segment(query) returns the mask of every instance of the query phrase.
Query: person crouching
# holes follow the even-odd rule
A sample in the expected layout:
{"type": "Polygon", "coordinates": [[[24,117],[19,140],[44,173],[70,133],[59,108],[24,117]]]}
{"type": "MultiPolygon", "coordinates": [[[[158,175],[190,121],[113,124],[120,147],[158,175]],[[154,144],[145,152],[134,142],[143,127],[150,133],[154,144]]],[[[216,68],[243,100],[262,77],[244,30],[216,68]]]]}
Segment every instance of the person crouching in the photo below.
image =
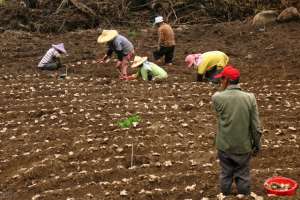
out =
{"type": "Polygon", "coordinates": [[[152,62],[147,61],[148,58],[146,57],[135,56],[133,63],[131,67],[134,68],[138,68],[138,72],[130,77],[130,79],[136,79],[140,77],[145,81],[149,81],[160,80],[166,79],[168,76],[166,71],[154,63],[152,62]]]}
{"type": "Polygon", "coordinates": [[[63,43],[59,43],[61,44],[53,44],[52,46],[46,53],[41,60],[38,65],[38,68],[44,70],[55,70],[63,66],[60,59],[62,56],[67,54],[67,51],[66,51],[63,43]]]}
{"type": "Polygon", "coordinates": [[[224,67],[228,64],[229,60],[229,57],[224,53],[220,51],[210,51],[202,54],[191,54],[187,56],[186,55],[185,61],[187,65],[188,68],[191,68],[193,66],[198,69],[197,70],[197,81],[203,81],[207,80],[217,84],[219,80],[214,78],[215,75],[222,71],[224,67]]]}

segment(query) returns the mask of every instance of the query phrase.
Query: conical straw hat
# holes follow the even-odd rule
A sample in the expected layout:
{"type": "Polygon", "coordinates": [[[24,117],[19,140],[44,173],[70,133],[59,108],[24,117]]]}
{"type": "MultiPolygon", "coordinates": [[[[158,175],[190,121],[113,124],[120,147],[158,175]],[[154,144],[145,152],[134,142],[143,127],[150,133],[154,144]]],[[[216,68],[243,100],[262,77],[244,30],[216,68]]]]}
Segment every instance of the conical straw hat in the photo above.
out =
{"type": "Polygon", "coordinates": [[[133,63],[131,66],[131,68],[135,68],[144,63],[148,58],[149,57],[145,57],[135,56],[133,63]]]}
{"type": "Polygon", "coordinates": [[[110,41],[114,39],[118,34],[119,33],[115,30],[103,30],[100,36],[98,37],[97,42],[100,43],[105,43],[110,41]]]}

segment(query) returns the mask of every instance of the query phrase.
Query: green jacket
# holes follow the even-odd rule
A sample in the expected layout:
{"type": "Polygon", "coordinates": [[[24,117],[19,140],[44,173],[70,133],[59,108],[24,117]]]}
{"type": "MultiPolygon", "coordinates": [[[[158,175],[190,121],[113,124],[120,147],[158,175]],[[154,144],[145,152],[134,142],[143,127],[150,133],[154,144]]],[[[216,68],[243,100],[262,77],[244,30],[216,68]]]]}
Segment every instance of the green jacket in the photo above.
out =
{"type": "Polygon", "coordinates": [[[213,105],[218,115],[218,132],[216,138],[216,143],[217,149],[226,152],[236,154],[243,154],[248,153],[252,151],[254,145],[259,145],[260,135],[260,123],[259,119],[257,106],[255,97],[253,93],[249,93],[245,92],[240,89],[239,85],[230,85],[227,89],[221,92],[216,92],[212,97],[213,105]]]}
{"type": "Polygon", "coordinates": [[[140,67],[137,73],[137,77],[142,77],[143,80],[147,81],[149,80],[148,75],[150,74],[153,78],[158,79],[164,79],[168,77],[167,72],[165,70],[154,63],[147,61],[145,61],[142,66],[143,67],[140,67]]]}

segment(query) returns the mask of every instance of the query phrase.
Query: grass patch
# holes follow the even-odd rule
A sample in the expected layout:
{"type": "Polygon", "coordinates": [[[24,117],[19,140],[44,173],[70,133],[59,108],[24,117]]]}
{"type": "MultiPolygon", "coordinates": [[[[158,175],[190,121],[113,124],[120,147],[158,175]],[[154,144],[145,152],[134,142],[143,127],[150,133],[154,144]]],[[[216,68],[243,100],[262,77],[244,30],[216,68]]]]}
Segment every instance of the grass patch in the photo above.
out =
{"type": "Polygon", "coordinates": [[[118,126],[121,128],[129,128],[133,126],[136,126],[141,120],[140,116],[138,115],[133,115],[125,119],[118,121],[118,126]]]}

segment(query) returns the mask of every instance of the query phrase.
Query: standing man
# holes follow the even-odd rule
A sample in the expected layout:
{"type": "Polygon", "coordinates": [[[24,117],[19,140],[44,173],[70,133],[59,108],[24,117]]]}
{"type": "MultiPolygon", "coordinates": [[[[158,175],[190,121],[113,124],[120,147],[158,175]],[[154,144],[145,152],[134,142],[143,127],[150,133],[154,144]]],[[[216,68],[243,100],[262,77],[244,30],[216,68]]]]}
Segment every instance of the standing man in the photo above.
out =
{"type": "Polygon", "coordinates": [[[132,43],[125,37],[124,36],[119,34],[116,30],[103,30],[102,34],[99,36],[97,42],[100,43],[106,43],[108,48],[106,53],[103,58],[99,60],[100,63],[104,63],[102,62],[108,63],[114,51],[116,53],[118,60],[116,66],[120,74],[120,79],[123,80],[127,80],[127,72],[130,60],[133,59],[134,53],[134,47],[132,43]]]}
{"type": "Polygon", "coordinates": [[[216,145],[220,162],[221,171],[220,178],[220,185],[221,191],[225,196],[231,194],[231,188],[233,181],[235,181],[237,188],[239,199],[246,195],[250,195],[250,172],[249,163],[252,155],[260,150],[260,137],[261,137],[259,116],[256,101],[254,94],[242,91],[239,85],[240,72],[232,66],[227,66],[221,73],[215,76],[215,78],[221,78],[221,92],[216,92],[212,97],[213,105],[218,117],[218,132],[216,136],[216,145]]]}
{"type": "Polygon", "coordinates": [[[160,59],[160,58],[164,56],[165,62],[164,64],[168,65],[172,65],[173,61],[175,46],[175,35],[173,30],[169,24],[165,23],[162,16],[159,16],[155,18],[155,20],[154,25],[158,26],[158,50],[154,51],[153,54],[154,58],[156,61],[160,59]]]}

